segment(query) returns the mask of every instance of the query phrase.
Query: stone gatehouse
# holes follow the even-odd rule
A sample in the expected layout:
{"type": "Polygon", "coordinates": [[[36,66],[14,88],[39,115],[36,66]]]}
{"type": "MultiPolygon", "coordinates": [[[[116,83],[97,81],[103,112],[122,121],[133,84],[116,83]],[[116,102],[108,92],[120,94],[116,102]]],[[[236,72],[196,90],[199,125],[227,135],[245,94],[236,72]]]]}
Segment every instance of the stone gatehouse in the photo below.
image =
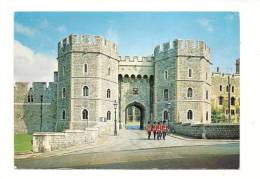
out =
{"type": "Polygon", "coordinates": [[[156,46],[151,56],[146,56],[142,57],[136,56],[131,57],[129,56],[121,57],[119,53],[118,46],[114,43],[99,36],[84,35],[80,36],[73,34],[58,43],[58,72],[54,72],[54,82],[46,83],[33,83],[31,88],[28,83],[16,82],[15,87],[15,132],[32,132],[39,131],[40,127],[42,131],[63,131],[64,129],[77,130],[85,130],[87,127],[92,126],[98,121],[112,121],[116,118],[118,122],[118,127],[124,127],[133,121],[138,122],[141,128],[145,127],[148,121],[156,121],[169,120],[169,122],[211,123],[211,100],[212,92],[211,73],[210,66],[212,65],[210,48],[202,41],[188,40],[175,40],[156,46]],[[115,101],[118,104],[115,112],[114,105],[115,101]]]}

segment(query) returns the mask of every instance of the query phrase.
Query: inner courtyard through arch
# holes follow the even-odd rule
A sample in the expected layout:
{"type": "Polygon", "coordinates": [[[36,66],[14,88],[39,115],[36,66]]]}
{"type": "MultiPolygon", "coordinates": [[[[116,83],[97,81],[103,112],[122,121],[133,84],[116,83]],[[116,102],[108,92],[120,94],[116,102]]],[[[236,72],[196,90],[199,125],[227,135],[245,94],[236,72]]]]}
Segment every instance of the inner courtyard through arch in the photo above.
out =
{"type": "Polygon", "coordinates": [[[126,128],[129,129],[143,129],[144,127],[144,122],[142,121],[144,121],[143,117],[144,119],[144,114],[143,114],[144,112],[141,107],[134,105],[132,105],[126,108],[126,128]]]}

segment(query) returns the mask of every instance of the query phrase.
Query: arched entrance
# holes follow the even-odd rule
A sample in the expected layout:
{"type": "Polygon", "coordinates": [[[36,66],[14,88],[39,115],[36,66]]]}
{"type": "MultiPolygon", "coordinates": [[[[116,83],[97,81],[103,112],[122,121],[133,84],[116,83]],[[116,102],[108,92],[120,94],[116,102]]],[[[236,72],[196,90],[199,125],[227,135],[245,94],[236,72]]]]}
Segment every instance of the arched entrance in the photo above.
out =
{"type": "Polygon", "coordinates": [[[144,129],[144,124],[145,112],[145,108],[142,104],[137,102],[133,102],[133,103],[128,104],[125,109],[125,126],[128,128],[135,128],[144,129]]]}

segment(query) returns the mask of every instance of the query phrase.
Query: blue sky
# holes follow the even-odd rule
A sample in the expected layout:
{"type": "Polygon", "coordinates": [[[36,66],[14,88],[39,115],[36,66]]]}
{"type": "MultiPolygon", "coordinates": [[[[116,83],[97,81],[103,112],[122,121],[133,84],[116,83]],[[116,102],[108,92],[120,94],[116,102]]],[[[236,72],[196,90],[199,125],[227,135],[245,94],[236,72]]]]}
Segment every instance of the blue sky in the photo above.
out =
{"type": "Polygon", "coordinates": [[[57,43],[65,37],[72,33],[81,34],[85,34],[100,35],[118,43],[119,47],[120,55],[141,55],[151,55],[155,46],[164,42],[176,39],[191,39],[204,40],[212,50],[212,60],[213,64],[212,69],[216,69],[216,66],[220,66],[221,71],[229,72],[233,72],[235,60],[241,56],[239,51],[240,41],[239,14],[235,12],[168,12],[158,13],[147,12],[143,13],[137,12],[130,12],[126,13],[96,12],[89,13],[81,12],[70,13],[64,12],[15,12],[14,35],[15,41],[19,48],[26,48],[30,50],[33,58],[38,55],[51,59],[49,60],[54,62],[57,55],[57,43]]]}

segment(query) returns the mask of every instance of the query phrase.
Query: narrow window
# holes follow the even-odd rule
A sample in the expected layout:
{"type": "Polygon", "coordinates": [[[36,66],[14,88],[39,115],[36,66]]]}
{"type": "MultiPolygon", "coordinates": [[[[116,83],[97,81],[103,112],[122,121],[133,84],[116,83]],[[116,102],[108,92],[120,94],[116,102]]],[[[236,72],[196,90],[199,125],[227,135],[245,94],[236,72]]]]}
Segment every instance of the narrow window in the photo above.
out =
{"type": "Polygon", "coordinates": [[[86,86],[84,86],[83,89],[83,96],[89,96],[89,88],[86,86]]]}
{"type": "Polygon", "coordinates": [[[208,110],[206,113],[206,119],[208,122],[208,110]]]}
{"type": "Polygon", "coordinates": [[[222,91],[222,85],[220,85],[220,91],[222,91]]]}
{"type": "Polygon", "coordinates": [[[164,100],[168,100],[168,89],[164,89],[164,100]]]}
{"type": "Polygon", "coordinates": [[[224,97],[222,96],[220,96],[219,99],[219,105],[223,105],[224,101],[224,97]]]}
{"type": "Polygon", "coordinates": [[[82,120],[88,120],[88,112],[85,108],[82,112],[82,120]]]}
{"type": "Polygon", "coordinates": [[[192,69],[189,69],[188,72],[188,76],[191,77],[192,77],[192,69]]]}
{"type": "Polygon", "coordinates": [[[231,110],[231,115],[235,115],[235,110],[231,110]]]}
{"type": "Polygon", "coordinates": [[[107,120],[111,120],[111,112],[109,110],[107,113],[107,120]]]}
{"type": "Polygon", "coordinates": [[[110,71],[111,71],[109,66],[108,71],[108,75],[110,75],[110,71]]]}
{"type": "Polygon", "coordinates": [[[62,98],[65,98],[66,96],[66,91],[64,87],[62,90],[62,98]]]}
{"type": "Polygon", "coordinates": [[[107,89],[107,98],[110,98],[111,96],[111,90],[109,89],[107,89]]]}
{"type": "Polygon", "coordinates": [[[188,120],[192,120],[192,116],[193,118],[192,114],[193,116],[192,111],[193,110],[188,110],[187,117],[188,120]]]}
{"type": "Polygon", "coordinates": [[[31,102],[33,102],[33,95],[31,95],[31,102]]]}
{"type": "Polygon", "coordinates": [[[235,98],[233,97],[231,97],[231,105],[234,106],[235,104],[235,98]]]}
{"type": "Polygon", "coordinates": [[[87,73],[88,73],[88,64],[84,64],[84,72],[87,73]]]}
{"type": "Polygon", "coordinates": [[[234,93],[234,86],[232,86],[232,93],[234,93]]]}
{"type": "Polygon", "coordinates": [[[206,90],[206,100],[208,100],[208,90],[206,90]]]}
{"type": "Polygon", "coordinates": [[[191,98],[192,96],[192,88],[188,88],[187,95],[188,98],[191,98]]]}
{"type": "Polygon", "coordinates": [[[168,71],[166,69],[164,72],[164,78],[167,79],[168,79],[168,71]]]}
{"type": "Polygon", "coordinates": [[[65,66],[63,66],[62,73],[64,77],[65,75],[65,66]]]}
{"type": "Polygon", "coordinates": [[[226,92],[230,91],[229,90],[229,86],[226,86],[226,92]]]}
{"type": "Polygon", "coordinates": [[[31,102],[30,98],[31,99],[30,95],[28,95],[28,100],[29,104],[31,102]]]}
{"type": "Polygon", "coordinates": [[[62,120],[65,120],[66,118],[66,113],[64,109],[62,112],[62,120]]]}
{"type": "Polygon", "coordinates": [[[164,115],[164,120],[168,120],[168,112],[166,111],[164,111],[163,115],[164,113],[163,117],[164,115]]]}

